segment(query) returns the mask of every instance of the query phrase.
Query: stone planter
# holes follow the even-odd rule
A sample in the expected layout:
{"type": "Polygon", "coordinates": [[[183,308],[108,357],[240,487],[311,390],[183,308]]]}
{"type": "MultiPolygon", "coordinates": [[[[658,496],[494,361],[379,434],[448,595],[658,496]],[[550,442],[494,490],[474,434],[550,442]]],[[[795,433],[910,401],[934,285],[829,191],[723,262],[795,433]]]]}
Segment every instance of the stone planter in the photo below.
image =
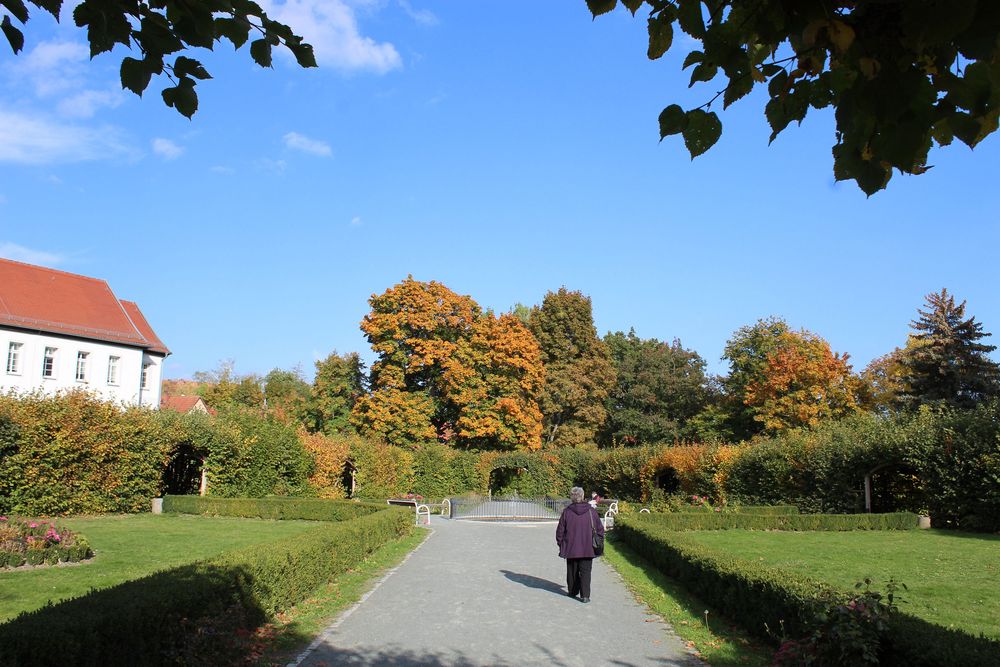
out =
{"type": "Polygon", "coordinates": [[[931,520],[930,516],[926,515],[918,515],[918,529],[929,529],[931,526],[931,520]]]}
{"type": "Polygon", "coordinates": [[[152,498],[151,510],[153,514],[162,514],[163,498],[152,498]]]}

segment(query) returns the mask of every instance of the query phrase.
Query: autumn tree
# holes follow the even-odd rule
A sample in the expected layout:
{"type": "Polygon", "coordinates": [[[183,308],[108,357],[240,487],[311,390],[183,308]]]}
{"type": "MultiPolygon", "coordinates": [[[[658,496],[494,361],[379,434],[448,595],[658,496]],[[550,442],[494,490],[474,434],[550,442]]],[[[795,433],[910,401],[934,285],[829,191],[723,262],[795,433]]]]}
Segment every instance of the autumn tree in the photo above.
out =
{"type": "Polygon", "coordinates": [[[364,394],[364,366],[357,352],[340,355],[335,351],[315,363],[316,370],[314,380],[309,392],[305,414],[306,427],[311,431],[324,433],[328,435],[350,433],[354,431],[351,421],[351,415],[357,400],[364,394]]]}
{"type": "Polygon", "coordinates": [[[615,371],[606,347],[597,334],[593,321],[591,299],[578,291],[570,291],[563,287],[546,295],[541,306],[533,308],[528,325],[539,344],[545,372],[545,383],[538,403],[543,415],[543,442],[546,446],[563,447],[587,447],[596,442],[598,429],[603,425],[607,415],[605,403],[615,382],[615,371]]]}
{"type": "Polygon", "coordinates": [[[641,339],[631,329],[628,334],[621,332],[609,333],[603,338],[615,368],[617,380],[606,401],[607,420],[600,434],[601,445],[622,444],[645,444],[674,441],[683,437],[688,421],[706,406],[706,390],[705,361],[694,351],[685,349],[678,340],[668,343],[653,339],[641,339]]]}
{"type": "MultiPolygon", "coordinates": [[[[955,138],[972,148],[997,129],[1000,112],[1000,38],[1000,3],[986,0],[795,0],[622,0],[621,4],[634,14],[648,5],[648,58],[657,60],[673,47],[675,28],[686,33],[679,45],[694,45],[683,60],[683,69],[692,68],[689,85],[720,80],[715,95],[691,110],[672,103],[659,114],[660,138],[680,133],[692,158],[705,152],[721,137],[722,123],[712,107],[720,97],[723,110],[759,86],[766,86],[768,101],[764,110],[774,140],[790,123],[801,123],[810,109],[833,108],[836,121],[833,171],[837,180],[853,180],[869,196],[886,186],[894,169],[910,174],[926,173],[931,146],[948,146],[955,138]]],[[[618,0],[586,0],[594,16],[614,10],[618,0]]]]}
{"type": "Polygon", "coordinates": [[[765,380],[769,355],[777,349],[784,335],[790,331],[786,322],[780,318],[770,317],[740,328],[727,342],[722,357],[729,362],[730,372],[722,382],[724,398],[717,404],[728,412],[727,430],[737,440],[746,439],[760,432],[763,428],[761,423],[755,419],[755,412],[746,402],[748,387],[753,383],[759,383],[765,380]]]}
{"type": "Polygon", "coordinates": [[[864,410],[881,414],[887,414],[901,407],[907,390],[905,359],[923,342],[911,335],[907,339],[906,345],[902,348],[896,348],[891,352],[872,360],[860,374],[859,403],[864,410]]]}
{"type": "Polygon", "coordinates": [[[858,410],[857,394],[859,381],[854,377],[846,354],[834,354],[825,339],[806,331],[797,332],[787,331],[778,336],[773,349],[768,353],[762,376],[747,384],[744,402],[753,413],[754,419],[763,425],[766,431],[773,433],[796,428],[813,427],[825,420],[844,416],[858,410]]]}
{"type": "Polygon", "coordinates": [[[533,335],[516,315],[509,314],[498,317],[485,313],[478,318],[470,337],[461,341],[456,356],[457,363],[451,366],[446,374],[446,386],[449,398],[458,407],[458,417],[455,424],[455,439],[466,446],[481,449],[507,448],[536,449],[541,445],[541,413],[538,406],[538,398],[545,378],[538,344],[533,335]]]}
{"type": "MultiPolygon", "coordinates": [[[[163,75],[172,83],[161,92],[164,103],[189,118],[198,110],[198,99],[195,89],[197,82],[212,77],[199,61],[186,55],[178,55],[168,62],[167,57],[197,49],[213,50],[216,43],[226,40],[238,49],[250,41],[249,55],[260,67],[271,67],[273,47],[283,46],[291,52],[301,67],[316,67],[312,46],[294,34],[289,26],[270,19],[257,3],[250,0],[214,0],[199,2],[180,0],[160,0],[153,2],[138,0],[85,0],[76,5],[72,15],[75,26],[86,29],[91,58],[111,51],[119,44],[131,49],[133,55],[124,57],[120,67],[121,86],[141,96],[154,76],[163,75]]],[[[21,29],[14,25],[11,16],[24,27],[30,16],[28,5],[22,0],[3,0],[4,13],[0,28],[15,54],[23,49],[25,40],[21,29]]],[[[63,0],[27,0],[30,4],[49,13],[58,21],[63,0]]]]}
{"type": "Polygon", "coordinates": [[[516,317],[485,314],[471,297],[456,294],[440,283],[417,281],[410,277],[369,301],[372,309],[360,325],[377,356],[370,373],[370,393],[356,401],[352,420],[364,432],[376,434],[390,443],[411,446],[435,440],[465,447],[490,448],[537,448],[538,415],[535,396],[542,372],[538,352],[529,333],[516,317]]]}
{"type": "Polygon", "coordinates": [[[943,403],[959,407],[971,407],[989,397],[1000,394],[1000,366],[987,355],[997,347],[980,343],[981,339],[991,336],[974,317],[966,317],[965,311],[966,301],[956,304],[954,296],[943,290],[926,296],[926,310],[918,309],[918,318],[911,323],[917,344],[903,357],[904,401],[914,406],[926,403],[943,403]]]}

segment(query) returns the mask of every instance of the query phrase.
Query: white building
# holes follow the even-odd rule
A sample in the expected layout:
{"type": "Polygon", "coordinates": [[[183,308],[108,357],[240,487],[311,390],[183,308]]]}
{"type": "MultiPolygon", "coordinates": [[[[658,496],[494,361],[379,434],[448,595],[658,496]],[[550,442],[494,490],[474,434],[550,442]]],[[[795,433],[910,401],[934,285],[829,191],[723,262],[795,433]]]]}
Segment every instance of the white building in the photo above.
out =
{"type": "Polygon", "coordinates": [[[3,365],[0,369],[0,391],[14,390],[24,393],[40,390],[45,394],[74,389],[85,389],[113,402],[159,408],[162,364],[169,351],[156,335],[135,303],[118,299],[105,281],[0,258],[0,353],[3,365]]]}

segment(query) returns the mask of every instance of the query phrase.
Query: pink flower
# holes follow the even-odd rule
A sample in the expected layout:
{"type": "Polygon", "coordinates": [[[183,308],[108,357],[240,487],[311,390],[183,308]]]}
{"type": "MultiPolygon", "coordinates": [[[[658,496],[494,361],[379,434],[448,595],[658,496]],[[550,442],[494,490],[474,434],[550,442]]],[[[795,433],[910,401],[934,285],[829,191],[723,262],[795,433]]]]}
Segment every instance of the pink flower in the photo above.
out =
{"type": "Polygon", "coordinates": [[[37,528],[39,523],[33,522],[29,524],[30,529],[31,528],[37,528]]]}

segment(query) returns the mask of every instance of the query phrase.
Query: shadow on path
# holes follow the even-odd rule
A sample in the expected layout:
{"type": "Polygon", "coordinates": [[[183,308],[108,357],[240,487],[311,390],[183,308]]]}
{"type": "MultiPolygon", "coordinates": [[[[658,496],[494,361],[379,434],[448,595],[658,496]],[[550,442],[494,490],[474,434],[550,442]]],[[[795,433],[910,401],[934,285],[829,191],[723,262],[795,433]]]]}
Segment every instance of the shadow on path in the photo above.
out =
{"type": "Polygon", "coordinates": [[[532,588],[544,590],[562,595],[565,595],[566,591],[562,585],[554,582],[531,575],[513,572],[506,570],[500,570],[508,580],[532,588]]]}

